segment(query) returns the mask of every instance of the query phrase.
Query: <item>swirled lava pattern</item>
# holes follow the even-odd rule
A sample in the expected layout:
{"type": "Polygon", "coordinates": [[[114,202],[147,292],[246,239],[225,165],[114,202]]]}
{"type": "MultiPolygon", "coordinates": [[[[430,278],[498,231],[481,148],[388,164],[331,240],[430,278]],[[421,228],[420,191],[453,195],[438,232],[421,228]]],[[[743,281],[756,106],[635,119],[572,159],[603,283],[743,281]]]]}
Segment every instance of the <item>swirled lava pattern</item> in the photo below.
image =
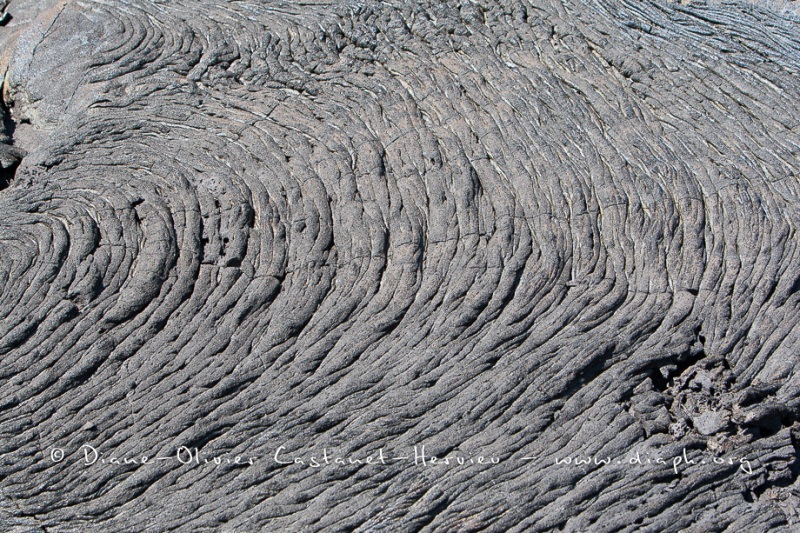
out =
{"type": "Polygon", "coordinates": [[[4,531],[787,531],[797,524],[800,423],[800,234],[800,26],[792,14],[741,2],[684,5],[632,0],[359,2],[45,0],[11,2],[2,21],[3,125],[0,164],[0,524],[4,531]]]}

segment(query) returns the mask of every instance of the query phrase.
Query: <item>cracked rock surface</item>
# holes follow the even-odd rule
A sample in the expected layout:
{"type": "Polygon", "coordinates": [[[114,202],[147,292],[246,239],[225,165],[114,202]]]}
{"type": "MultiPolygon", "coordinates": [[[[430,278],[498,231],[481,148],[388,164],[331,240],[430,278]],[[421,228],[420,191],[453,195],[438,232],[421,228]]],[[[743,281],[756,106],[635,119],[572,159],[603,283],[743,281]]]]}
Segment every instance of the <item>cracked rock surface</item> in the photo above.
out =
{"type": "Polygon", "coordinates": [[[644,1],[304,1],[11,0],[0,33],[0,531],[150,531],[794,531],[800,521],[800,324],[800,23],[791,13],[742,2],[672,4],[644,1]]]}

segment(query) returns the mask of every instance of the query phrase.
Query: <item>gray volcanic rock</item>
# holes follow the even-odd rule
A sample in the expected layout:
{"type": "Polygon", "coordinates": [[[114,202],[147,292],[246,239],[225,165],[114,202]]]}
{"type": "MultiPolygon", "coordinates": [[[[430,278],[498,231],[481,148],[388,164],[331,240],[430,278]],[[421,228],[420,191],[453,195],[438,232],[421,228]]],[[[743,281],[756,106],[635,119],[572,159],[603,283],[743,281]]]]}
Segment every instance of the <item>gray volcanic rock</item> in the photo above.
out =
{"type": "Polygon", "coordinates": [[[800,25],[792,15],[741,2],[686,5],[645,1],[324,2],[103,0],[13,1],[0,32],[3,108],[0,205],[0,531],[791,531],[798,524],[800,458],[800,325],[800,25]]]}

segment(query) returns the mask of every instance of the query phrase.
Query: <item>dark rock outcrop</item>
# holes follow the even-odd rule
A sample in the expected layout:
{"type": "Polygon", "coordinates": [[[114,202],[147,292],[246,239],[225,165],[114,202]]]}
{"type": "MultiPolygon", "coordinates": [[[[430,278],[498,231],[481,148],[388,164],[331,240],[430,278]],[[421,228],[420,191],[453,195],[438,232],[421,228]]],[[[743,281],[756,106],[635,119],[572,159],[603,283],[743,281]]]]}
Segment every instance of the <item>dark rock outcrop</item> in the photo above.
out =
{"type": "Polygon", "coordinates": [[[687,5],[643,1],[259,2],[80,0],[9,3],[2,40],[3,122],[0,157],[0,530],[9,531],[790,531],[798,522],[800,449],[800,235],[800,25],[791,16],[741,2],[687,5]]]}

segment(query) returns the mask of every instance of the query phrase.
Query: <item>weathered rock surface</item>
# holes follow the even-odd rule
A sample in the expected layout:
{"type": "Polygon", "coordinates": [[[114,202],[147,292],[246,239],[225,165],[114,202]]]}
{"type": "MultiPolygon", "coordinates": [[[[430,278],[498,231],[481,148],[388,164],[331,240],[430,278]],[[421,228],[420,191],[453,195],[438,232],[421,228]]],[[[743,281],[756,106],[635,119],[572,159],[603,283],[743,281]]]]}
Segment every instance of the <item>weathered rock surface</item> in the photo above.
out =
{"type": "Polygon", "coordinates": [[[82,0],[11,2],[0,32],[4,101],[0,185],[0,530],[11,531],[791,531],[799,521],[800,293],[800,24],[789,15],[740,2],[688,5],[634,1],[244,2],[82,0]],[[324,464],[323,455],[348,461],[373,456],[373,464],[324,464]],[[429,463],[430,456],[449,457],[452,464],[429,463]],[[413,461],[425,445],[426,463],[413,461]]]}

